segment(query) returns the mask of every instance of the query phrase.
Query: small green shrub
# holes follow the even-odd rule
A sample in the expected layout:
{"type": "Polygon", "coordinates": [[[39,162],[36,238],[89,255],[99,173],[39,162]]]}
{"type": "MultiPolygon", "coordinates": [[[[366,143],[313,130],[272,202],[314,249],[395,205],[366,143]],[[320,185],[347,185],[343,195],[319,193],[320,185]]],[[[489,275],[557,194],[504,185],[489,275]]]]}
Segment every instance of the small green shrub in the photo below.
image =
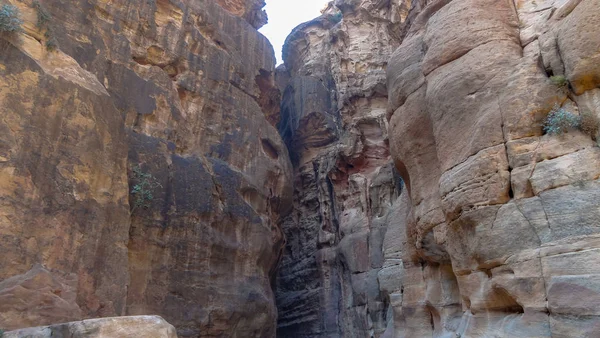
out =
{"type": "Polygon", "coordinates": [[[145,209],[149,207],[149,203],[154,199],[153,192],[154,189],[161,186],[156,179],[156,178],[149,173],[144,172],[139,165],[132,169],[133,175],[133,179],[135,183],[132,188],[131,193],[133,196],[133,205],[132,212],[136,209],[140,207],[145,209]]]}
{"type": "Polygon", "coordinates": [[[0,9],[0,32],[7,33],[17,33],[22,31],[23,22],[20,17],[20,12],[16,6],[8,4],[4,4],[0,9]]]}
{"type": "Polygon", "coordinates": [[[567,87],[569,82],[568,81],[566,77],[562,75],[557,75],[555,76],[551,76],[550,79],[553,84],[557,86],[562,88],[567,87]]]}
{"type": "Polygon", "coordinates": [[[4,332],[4,330],[0,329],[0,338],[2,338],[4,335],[5,330],[4,332]]]}
{"type": "Polygon", "coordinates": [[[55,51],[58,47],[58,45],[55,38],[52,37],[46,41],[45,46],[47,51],[51,52],[55,51]]]}
{"type": "Polygon", "coordinates": [[[50,29],[48,29],[45,33],[44,35],[46,40],[45,47],[46,45],[46,50],[50,52],[54,51],[58,48],[58,44],[56,40],[52,34],[50,29]]]}
{"type": "Polygon", "coordinates": [[[336,24],[342,21],[343,17],[342,13],[341,12],[337,12],[337,13],[331,15],[327,17],[328,20],[335,24],[336,24]]]}
{"type": "Polygon", "coordinates": [[[581,124],[581,120],[580,117],[564,109],[557,105],[555,105],[548,115],[545,121],[544,126],[544,130],[547,134],[556,135],[565,133],[569,129],[579,128],[581,124]]]}
{"type": "Polygon", "coordinates": [[[45,7],[37,0],[34,0],[31,6],[37,10],[37,27],[41,29],[46,28],[52,17],[45,7]]]}
{"type": "Polygon", "coordinates": [[[39,30],[45,30],[44,36],[46,40],[45,44],[46,50],[51,52],[56,50],[58,48],[58,44],[55,38],[54,39],[53,31],[50,25],[52,18],[51,14],[47,10],[38,0],[32,2],[32,7],[37,10],[37,22],[36,24],[39,30]]]}

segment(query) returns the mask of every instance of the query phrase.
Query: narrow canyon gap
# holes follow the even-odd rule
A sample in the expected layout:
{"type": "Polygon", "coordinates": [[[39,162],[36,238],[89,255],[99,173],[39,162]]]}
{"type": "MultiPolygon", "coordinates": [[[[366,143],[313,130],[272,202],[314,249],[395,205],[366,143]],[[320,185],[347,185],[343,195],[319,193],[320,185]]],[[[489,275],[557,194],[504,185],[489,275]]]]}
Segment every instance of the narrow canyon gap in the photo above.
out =
{"type": "Polygon", "coordinates": [[[321,17],[297,27],[288,38],[283,51],[284,65],[277,69],[277,82],[282,94],[280,131],[289,148],[294,170],[294,209],[282,225],[288,241],[277,279],[278,337],[591,337],[600,329],[598,318],[598,249],[600,152],[597,143],[597,120],[600,113],[600,28],[600,3],[593,1],[494,1],[490,0],[416,1],[342,1],[333,1],[321,17]],[[591,131],[572,130],[562,135],[545,135],[543,123],[557,104],[570,114],[590,116],[596,125],[591,131]]]}

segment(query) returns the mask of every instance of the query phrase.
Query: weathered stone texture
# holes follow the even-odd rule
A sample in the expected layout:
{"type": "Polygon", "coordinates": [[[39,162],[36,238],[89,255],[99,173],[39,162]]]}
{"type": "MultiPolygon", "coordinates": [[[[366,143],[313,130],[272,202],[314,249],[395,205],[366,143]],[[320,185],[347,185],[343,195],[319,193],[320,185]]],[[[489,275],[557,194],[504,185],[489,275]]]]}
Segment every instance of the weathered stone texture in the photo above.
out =
{"type": "Polygon", "coordinates": [[[36,24],[38,14],[31,0],[11,1],[23,12],[24,32],[0,37],[0,327],[8,330],[67,322],[71,323],[12,331],[6,337],[53,336],[268,337],[296,337],[593,337],[599,329],[600,273],[600,154],[597,137],[573,130],[561,136],[544,134],[542,123],[555,104],[572,112],[600,117],[600,3],[596,0],[334,0],[319,18],[298,26],[289,37],[284,48],[284,65],[275,72],[273,51],[267,40],[255,30],[266,22],[263,0],[40,1],[52,16],[50,35],[36,24]],[[151,198],[141,199],[132,191],[145,179],[152,181],[151,198]],[[85,318],[159,314],[175,327],[158,317],[112,318],[74,322],[85,318]],[[551,81],[550,76],[564,76],[569,85],[560,87],[551,81]],[[49,38],[56,40],[57,51],[44,48],[49,38]]]}
{"type": "Polygon", "coordinates": [[[385,66],[389,56],[398,43],[392,29],[406,17],[405,7],[392,3],[377,1],[334,1],[320,17],[297,27],[287,39],[284,51],[285,66],[278,69],[277,82],[283,92],[280,131],[289,148],[294,166],[294,205],[292,213],[285,221],[283,227],[287,240],[286,248],[278,275],[276,295],[279,312],[278,335],[282,337],[362,337],[379,334],[385,330],[388,304],[378,285],[378,273],[383,263],[383,244],[392,203],[400,190],[401,183],[394,171],[388,149],[385,66]]]}
{"type": "Polygon", "coordinates": [[[30,1],[13,1],[22,11],[25,31],[17,36],[0,37],[0,102],[2,135],[0,145],[0,179],[2,199],[0,229],[0,327],[10,329],[106,316],[159,314],[175,326],[179,336],[274,336],[276,312],[271,284],[284,242],[280,222],[291,206],[291,166],[286,148],[275,127],[279,113],[279,93],[274,80],[275,57],[270,43],[253,28],[261,25],[262,1],[73,1],[50,0],[39,2],[53,15],[49,23],[59,48],[52,53],[44,48],[46,37],[36,24],[37,14],[30,1]],[[133,169],[152,176],[152,198],[139,203],[137,195],[130,193],[140,182],[133,169]]]}
{"type": "Polygon", "coordinates": [[[266,24],[268,20],[266,12],[262,9],[266,4],[264,0],[216,0],[216,2],[229,12],[235,15],[243,18],[255,28],[257,29],[261,27],[266,24]]]}
{"type": "Polygon", "coordinates": [[[133,316],[131,317],[117,317],[86,320],[42,327],[28,328],[6,332],[3,337],[6,338],[40,338],[63,337],[92,338],[133,338],[137,337],[152,338],[177,338],[176,329],[159,316],[133,316]]]}
{"type": "Polygon", "coordinates": [[[318,18],[297,28],[289,37],[284,51],[285,67],[279,72],[279,85],[286,88],[282,108],[282,129],[296,166],[294,214],[283,226],[289,241],[278,281],[279,329],[282,336],[483,337],[592,337],[599,324],[595,303],[599,293],[596,260],[599,215],[597,186],[600,179],[597,137],[572,130],[562,136],[545,135],[541,126],[552,107],[557,104],[574,113],[600,114],[597,58],[600,53],[599,6],[596,0],[550,1],[445,0],[441,1],[335,2],[318,18]],[[391,160],[408,189],[393,191],[394,180],[382,179],[388,150],[386,142],[374,148],[373,135],[387,136],[385,121],[360,129],[358,121],[367,116],[380,117],[381,99],[387,99],[391,160]],[[376,180],[390,191],[375,212],[379,192],[370,189],[376,180]],[[569,87],[556,86],[548,77],[565,75],[569,87]],[[369,155],[376,148],[377,162],[369,155]]]}
{"type": "Polygon", "coordinates": [[[2,82],[0,91],[2,140],[1,145],[1,196],[0,251],[2,255],[0,262],[0,299],[0,326],[8,329],[78,319],[83,315],[91,317],[124,314],[128,281],[127,247],[129,224],[127,173],[127,146],[123,120],[100,83],[91,75],[87,80],[77,75],[88,73],[72,61],[69,71],[52,66],[73,60],[64,55],[53,55],[54,59],[40,66],[35,59],[35,40],[23,36],[22,50],[0,39],[0,75],[2,82]],[[57,305],[56,309],[46,307],[47,301],[57,305]],[[46,67],[54,69],[56,73],[46,73],[46,67]],[[41,263],[45,268],[34,266],[41,263]]]}
{"type": "Polygon", "coordinates": [[[558,104],[575,113],[585,111],[598,116],[600,109],[597,98],[599,72],[595,61],[600,53],[600,30],[595,23],[600,16],[600,6],[597,1],[519,1],[414,1],[402,44],[393,54],[387,68],[391,153],[396,165],[409,188],[410,203],[404,217],[396,218],[406,240],[384,241],[385,267],[380,273],[380,284],[386,292],[392,305],[385,337],[410,337],[459,335],[463,337],[591,337],[600,320],[593,304],[600,293],[596,280],[600,272],[594,263],[600,217],[598,205],[598,145],[588,136],[575,129],[562,136],[545,135],[541,126],[553,105],[558,104]],[[564,75],[569,81],[569,88],[561,88],[550,81],[550,75],[564,75]]]}

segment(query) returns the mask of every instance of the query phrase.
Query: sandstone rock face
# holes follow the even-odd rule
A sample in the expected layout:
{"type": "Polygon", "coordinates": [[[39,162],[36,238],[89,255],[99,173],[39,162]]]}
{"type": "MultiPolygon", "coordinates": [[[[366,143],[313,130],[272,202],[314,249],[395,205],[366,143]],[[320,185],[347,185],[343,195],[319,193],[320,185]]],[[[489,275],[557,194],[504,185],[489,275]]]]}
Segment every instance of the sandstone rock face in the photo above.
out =
{"type": "Polygon", "coordinates": [[[288,145],[294,166],[294,201],[292,214],[285,219],[283,227],[287,240],[286,248],[278,275],[276,294],[279,313],[278,337],[364,337],[379,334],[385,330],[388,303],[378,286],[378,273],[383,263],[382,247],[393,202],[400,191],[401,183],[393,168],[388,148],[386,111],[387,97],[385,67],[389,56],[399,43],[393,29],[406,17],[406,8],[395,3],[376,1],[334,1],[320,17],[297,27],[288,38],[284,50],[285,65],[278,69],[277,82],[283,92],[280,131],[288,145]]]}
{"type": "Polygon", "coordinates": [[[0,306],[0,326],[9,329],[79,319],[82,315],[91,317],[121,314],[125,311],[128,280],[127,249],[129,222],[127,174],[127,139],[121,116],[110,100],[110,96],[98,80],[67,55],[57,54],[50,60],[35,62],[40,43],[30,37],[22,36],[21,49],[1,39],[0,74],[2,85],[0,100],[2,137],[1,190],[0,250],[3,258],[0,263],[0,297],[4,300],[0,306]],[[59,306],[46,308],[49,302],[59,306]]]}
{"type": "Polygon", "coordinates": [[[131,317],[120,317],[93,319],[41,327],[21,329],[5,333],[3,337],[8,338],[40,338],[63,337],[92,338],[134,338],[138,337],[153,338],[177,338],[176,329],[159,316],[133,316],[131,317]]]}
{"type": "Polygon", "coordinates": [[[541,125],[555,104],[575,114],[600,118],[600,4],[595,0],[334,0],[320,17],[294,29],[284,48],[285,65],[275,72],[273,51],[267,40],[255,30],[266,22],[262,0],[44,1],[40,4],[53,18],[39,25],[40,8],[32,1],[9,1],[21,9],[24,32],[0,35],[0,326],[9,336],[275,337],[318,337],[594,337],[600,329],[600,230],[600,153],[597,130],[587,135],[574,129],[563,135],[546,135],[541,125]],[[87,318],[152,314],[164,317],[137,317],[82,320],[87,318]],[[63,322],[73,323],[25,329],[63,322]]]}
{"type": "Polygon", "coordinates": [[[278,332],[287,337],[594,337],[600,325],[595,303],[600,291],[597,263],[600,216],[597,131],[587,135],[576,129],[562,135],[545,135],[542,123],[556,104],[576,115],[600,116],[598,56],[600,52],[600,5],[594,0],[564,1],[426,0],[420,1],[334,1],[322,16],[293,30],[284,47],[285,66],[279,69],[277,83],[283,89],[281,132],[289,147],[295,170],[294,210],[284,223],[287,245],[277,283],[277,300],[280,312],[278,332]],[[550,76],[565,76],[567,86],[551,80],[550,76]],[[390,162],[403,180],[396,178],[390,162]],[[396,186],[402,180],[406,189],[396,186]]]}
{"type": "Polygon", "coordinates": [[[597,266],[600,213],[598,197],[598,146],[589,135],[573,130],[562,136],[544,134],[542,124],[553,105],[558,104],[577,115],[582,111],[599,117],[598,87],[600,76],[597,59],[600,54],[600,29],[596,24],[600,15],[600,3],[592,0],[570,1],[529,1],[456,0],[414,2],[401,46],[393,54],[387,67],[391,154],[408,188],[397,204],[403,217],[394,217],[387,229],[403,229],[394,237],[386,236],[384,269],[379,272],[379,284],[388,296],[393,309],[385,337],[451,336],[474,337],[593,337],[600,324],[595,302],[600,292],[597,282],[600,271],[597,266]],[[569,82],[568,89],[552,83],[550,75],[563,75],[569,82]]]}
{"type": "Polygon", "coordinates": [[[47,26],[37,27],[37,13],[31,1],[16,2],[25,21],[23,34],[0,37],[0,129],[0,189],[2,204],[0,208],[0,328],[12,329],[106,316],[159,314],[175,326],[180,337],[217,336],[274,336],[276,313],[271,281],[284,244],[280,221],[291,205],[291,166],[286,148],[275,127],[279,111],[279,92],[274,83],[274,54],[269,42],[248,23],[258,26],[250,14],[262,7],[261,1],[96,1],[78,2],[50,0],[41,3],[52,16],[47,26]],[[48,38],[54,38],[59,49],[51,52],[44,47],[48,38]]]}
{"type": "Polygon", "coordinates": [[[228,11],[237,16],[242,17],[255,28],[257,29],[261,27],[266,24],[268,20],[266,11],[262,9],[266,4],[264,0],[217,0],[216,2],[228,11]]]}

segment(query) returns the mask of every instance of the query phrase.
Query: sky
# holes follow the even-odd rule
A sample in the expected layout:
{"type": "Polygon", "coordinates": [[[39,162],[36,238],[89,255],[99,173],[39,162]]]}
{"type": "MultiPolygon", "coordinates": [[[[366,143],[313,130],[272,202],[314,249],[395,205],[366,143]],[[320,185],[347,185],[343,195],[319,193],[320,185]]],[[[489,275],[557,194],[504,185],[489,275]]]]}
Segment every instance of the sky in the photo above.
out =
{"type": "Polygon", "coordinates": [[[278,64],[282,64],[281,53],[282,47],[287,37],[293,28],[304,22],[312,20],[320,15],[320,10],[323,9],[330,0],[266,0],[266,9],[269,20],[268,24],[262,27],[259,31],[267,37],[273,45],[278,64]]]}

